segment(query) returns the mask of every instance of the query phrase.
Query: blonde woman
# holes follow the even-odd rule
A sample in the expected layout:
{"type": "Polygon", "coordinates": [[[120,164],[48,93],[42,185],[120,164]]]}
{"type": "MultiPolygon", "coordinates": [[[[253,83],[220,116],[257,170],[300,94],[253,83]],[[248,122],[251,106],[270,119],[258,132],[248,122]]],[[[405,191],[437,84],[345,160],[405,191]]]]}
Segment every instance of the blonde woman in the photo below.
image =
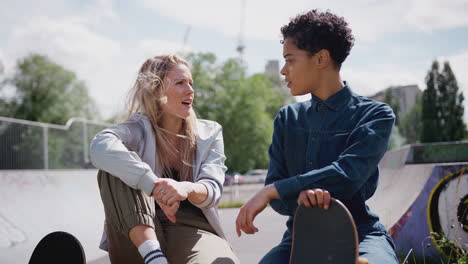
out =
{"type": "Polygon", "coordinates": [[[91,144],[91,158],[94,165],[99,168],[98,181],[105,212],[106,222],[101,248],[108,250],[111,263],[143,263],[147,264],[162,263],[235,263],[239,262],[225,238],[219,220],[216,207],[220,199],[226,170],[222,129],[216,122],[197,119],[192,107],[194,96],[192,76],[187,62],[176,55],[165,55],[148,59],[140,69],[137,80],[129,95],[129,117],[125,122],[104,130],[96,135],[91,144]]]}

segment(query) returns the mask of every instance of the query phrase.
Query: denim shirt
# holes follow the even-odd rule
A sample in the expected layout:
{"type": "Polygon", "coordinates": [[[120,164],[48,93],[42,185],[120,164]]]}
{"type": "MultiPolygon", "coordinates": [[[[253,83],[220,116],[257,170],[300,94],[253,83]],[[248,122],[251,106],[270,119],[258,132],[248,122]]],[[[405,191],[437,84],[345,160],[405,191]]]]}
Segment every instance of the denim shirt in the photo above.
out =
{"type": "Polygon", "coordinates": [[[274,184],[281,198],[272,200],[270,204],[274,210],[281,214],[290,216],[287,226],[291,231],[294,213],[297,207],[298,194],[303,190],[314,188],[319,188],[329,191],[332,197],[338,199],[344,203],[351,213],[357,226],[360,239],[368,233],[375,231],[385,231],[384,227],[378,221],[378,216],[371,211],[365,203],[374,193],[377,187],[379,173],[377,165],[386,151],[394,122],[395,116],[391,108],[386,104],[353,94],[349,86],[346,86],[324,101],[314,96],[309,101],[292,104],[281,108],[274,121],[274,131],[271,145],[269,149],[270,163],[266,180],[266,184],[274,184]]]}

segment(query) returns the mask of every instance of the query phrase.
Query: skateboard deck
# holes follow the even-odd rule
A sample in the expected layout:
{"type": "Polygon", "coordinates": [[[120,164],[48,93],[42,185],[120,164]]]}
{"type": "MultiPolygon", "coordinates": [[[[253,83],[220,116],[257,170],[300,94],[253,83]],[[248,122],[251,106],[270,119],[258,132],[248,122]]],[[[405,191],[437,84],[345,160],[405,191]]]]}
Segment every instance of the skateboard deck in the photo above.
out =
{"type": "Polygon", "coordinates": [[[290,264],[314,263],[321,264],[355,264],[358,257],[358,240],[356,227],[352,216],[348,210],[339,200],[331,199],[328,211],[318,207],[306,207],[301,204],[296,211],[293,227],[293,236],[292,249],[290,259],[290,264]]]}
{"type": "Polygon", "coordinates": [[[49,234],[44,237],[38,244],[35,248],[30,259],[29,264],[36,264],[45,263],[54,264],[59,263],[82,264],[86,263],[85,253],[84,252],[81,244],[77,238],[70,234],[62,231],[58,231],[49,234]]]}

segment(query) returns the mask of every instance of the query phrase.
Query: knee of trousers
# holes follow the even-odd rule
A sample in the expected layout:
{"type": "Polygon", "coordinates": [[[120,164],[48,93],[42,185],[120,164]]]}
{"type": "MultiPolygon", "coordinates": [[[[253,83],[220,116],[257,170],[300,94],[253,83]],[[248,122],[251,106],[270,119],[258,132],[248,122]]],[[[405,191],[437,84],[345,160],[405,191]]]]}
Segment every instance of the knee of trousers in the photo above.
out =
{"type": "Polygon", "coordinates": [[[155,215],[155,204],[154,199],[142,191],[131,188],[118,178],[104,171],[99,170],[98,175],[98,183],[102,202],[104,207],[106,223],[111,225],[125,236],[128,238],[129,231],[136,225],[148,225],[154,229],[155,225],[154,221],[155,215]]]}

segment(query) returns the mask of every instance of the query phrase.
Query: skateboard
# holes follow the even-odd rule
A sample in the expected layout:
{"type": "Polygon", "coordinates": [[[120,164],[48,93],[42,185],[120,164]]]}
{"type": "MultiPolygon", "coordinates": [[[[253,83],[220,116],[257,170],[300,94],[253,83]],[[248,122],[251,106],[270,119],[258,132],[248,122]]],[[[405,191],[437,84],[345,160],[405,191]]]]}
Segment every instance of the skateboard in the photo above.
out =
{"type": "Polygon", "coordinates": [[[351,214],[348,210],[339,200],[331,199],[328,211],[318,207],[306,207],[302,205],[297,208],[293,225],[293,236],[292,249],[290,259],[290,264],[316,263],[319,264],[355,264],[358,258],[358,239],[356,226],[351,214]]]}
{"type": "Polygon", "coordinates": [[[38,244],[35,248],[30,259],[29,264],[38,264],[43,263],[56,264],[60,263],[81,264],[86,264],[86,258],[81,244],[77,238],[70,234],[62,231],[58,231],[49,234],[44,237],[38,244]]]}

